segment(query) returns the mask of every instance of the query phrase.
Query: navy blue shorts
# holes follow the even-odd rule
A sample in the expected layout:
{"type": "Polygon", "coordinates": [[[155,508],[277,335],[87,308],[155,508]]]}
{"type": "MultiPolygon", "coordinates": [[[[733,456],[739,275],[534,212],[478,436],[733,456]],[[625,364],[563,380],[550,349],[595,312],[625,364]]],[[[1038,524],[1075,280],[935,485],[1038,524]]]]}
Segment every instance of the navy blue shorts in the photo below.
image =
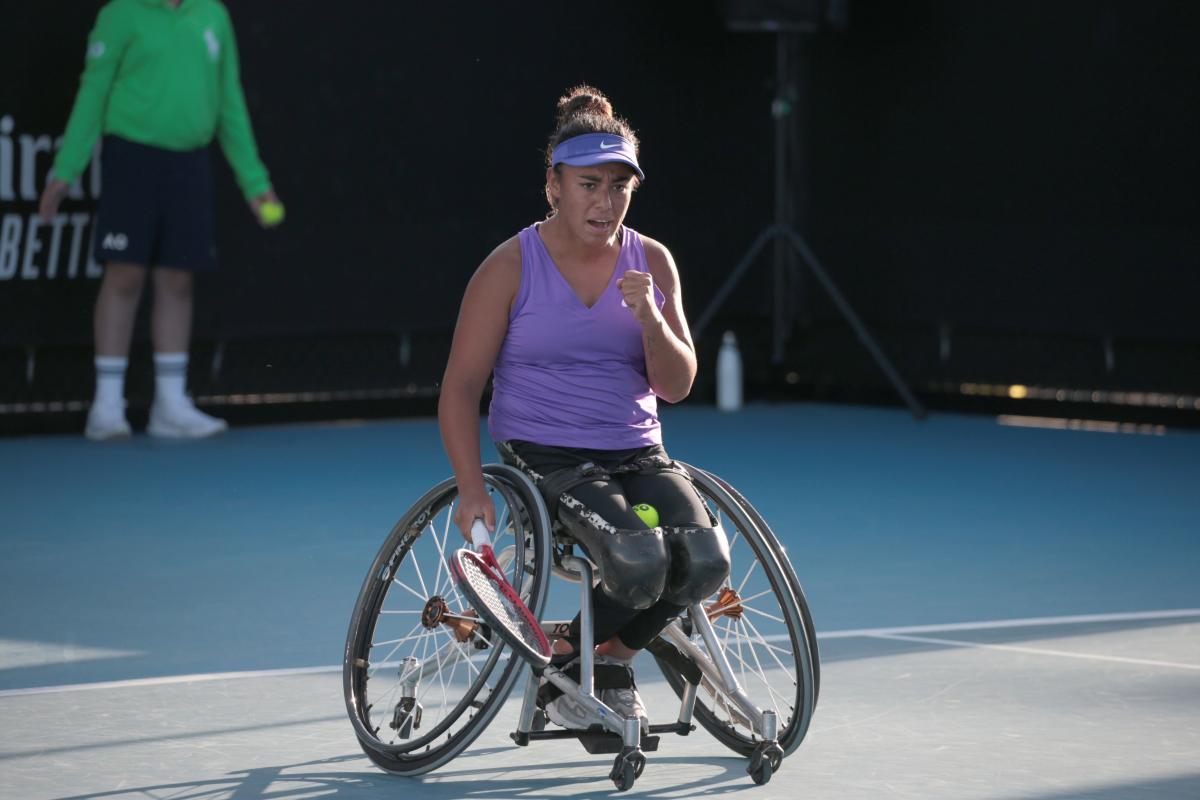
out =
{"type": "Polygon", "coordinates": [[[213,176],[208,148],[179,152],[137,143],[112,135],[105,135],[101,158],[102,190],[95,233],[95,257],[98,263],[117,262],[194,270],[210,270],[216,267],[213,176]]]}

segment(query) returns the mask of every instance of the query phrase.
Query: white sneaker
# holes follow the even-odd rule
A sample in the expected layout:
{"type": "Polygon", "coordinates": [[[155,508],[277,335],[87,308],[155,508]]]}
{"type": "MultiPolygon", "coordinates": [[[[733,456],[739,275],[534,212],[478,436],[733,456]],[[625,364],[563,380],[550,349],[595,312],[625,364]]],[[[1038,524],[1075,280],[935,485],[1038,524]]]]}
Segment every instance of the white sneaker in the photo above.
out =
{"type": "MultiPolygon", "coordinates": [[[[550,721],[564,728],[582,730],[599,723],[577,697],[563,693],[547,704],[544,709],[547,717],[550,721]]],[[[580,658],[576,657],[559,666],[565,672],[573,668],[578,670],[580,658]]],[[[543,676],[543,684],[547,682],[543,676]]]]}
{"type": "Polygon", "coordinates": [[[606,705],[620,715],[639,718],[643,735],[649,734],[649,723],[648,714],[632,676],[632,666],[627,662],[605,656],[596,656],[595,664],[610,664],[622,666],[630,670],[630,677],[633,684],[630,688],[606,688],[599,693],[598,698],[606,705]]]}
{"type": "MultiPolygon", "coordinates": [[[[577,698],[564,693],[545,706],[545,711],[549,720],[567,729],[584,729],[600,723],[593,712],[577,698]]],[[[649,724],[648,715],[636,687],[629,688],[607,688],[600,690],[597,696],[600,701],[620,715],[639,718],[643,735],[649,734],[649,724]]],[[[632,683],[632,669],[627,662],[607,656],[595,656],[594,666],[606,665],[616,665],[629,670],[632,683]]],[[[574,660],[562,669],[565,671],[578,661],[574,660]]]]}
{"type": "Polygon", "coordinates": [[[129,437],[131,433],[131,428],[125,417],[125,405],[112,403],[99,404],[93,403],[89,410],[85,431],[85,437],[93,441],[102,441],[129,437]]]}
{"type": "Polygon", "coordinates": [[[578,698],[564,693],[546,705],[545,711],[549,720],[564,728],[574,730],[585,730],[593,725],[597,725],[601,723],[578,698]]]}
{"type": "Polygon", "coordinates": [[[192,439],[208,437],[224,432],[228,429],[227,423],[223,420],[204,413],[197,409],[190,398],[186,397],[181,401],[160,402],[156,400],[152,405],[147,432],[152,436],[165,438],[192,439]]]}

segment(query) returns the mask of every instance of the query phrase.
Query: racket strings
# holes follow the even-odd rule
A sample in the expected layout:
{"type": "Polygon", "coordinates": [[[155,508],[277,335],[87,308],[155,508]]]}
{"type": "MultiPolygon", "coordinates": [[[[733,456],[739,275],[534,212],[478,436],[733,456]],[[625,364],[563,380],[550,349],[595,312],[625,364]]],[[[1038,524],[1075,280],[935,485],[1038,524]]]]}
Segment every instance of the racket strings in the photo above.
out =
{"type": "Polygon", "coordinates": [[[507,594],[500,590],[496,583],[474,558],[465,558],[460,561],[465,579],[469,584],[476,596],[508,631],[526,643],[538,642],[538,636],[528,618],[507,594]]]}

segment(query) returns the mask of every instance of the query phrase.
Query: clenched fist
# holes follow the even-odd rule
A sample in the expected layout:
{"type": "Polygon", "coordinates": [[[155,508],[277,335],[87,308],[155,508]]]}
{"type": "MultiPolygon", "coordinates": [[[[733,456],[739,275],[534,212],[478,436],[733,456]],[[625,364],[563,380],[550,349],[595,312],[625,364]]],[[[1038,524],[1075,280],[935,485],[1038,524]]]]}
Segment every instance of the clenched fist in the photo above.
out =
{"type": "Polygon", "coordinates": [[[623,277],[618,279],[617,285],[623,296],[625,305],[629,308],[638,322],[644,325],[655,322],[661,316],[654,298],[653,280],[650,273],[634,270],[630,270],[625,272],[623,277]]]}

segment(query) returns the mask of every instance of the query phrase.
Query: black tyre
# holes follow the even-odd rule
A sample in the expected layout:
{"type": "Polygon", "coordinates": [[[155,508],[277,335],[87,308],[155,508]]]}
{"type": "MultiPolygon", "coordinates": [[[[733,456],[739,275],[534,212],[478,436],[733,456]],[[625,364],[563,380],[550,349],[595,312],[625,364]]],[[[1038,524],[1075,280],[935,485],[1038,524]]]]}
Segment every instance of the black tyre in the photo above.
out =
{"type": "MultiPolygon", "coordinates": [[[[776,739],[785,754],[793,752],[806,735],[813,712],[816,691],[815,660],[801,604],[803,595],[793,593],[794,575],[776,558],[777,541],[763,530],[723,483],[702,470],[689,467],[697,489],[726,532],[730,543],[731,569],[729,582],[704,603],[723,652],[744,692],[759,709],[775,711],[778,723],[776,739]]],[[[749,758],[763,741],[753,726],[724,690],[705,679],[700,682],[693,718],[724,745],[749,758]]],[[[687,680],[669,662],[658,658],[659,665],[675,693],[682,698],[687,680]]],[[[693,642],[707,653],[707,647],[697,633],[690,631],[693,642]]]]}
{"type": "MultiPolygon", "coordinates": [[[[784,548],[766,521],[740,492],[717,475],[705,472],[705,475],[727,491],[737,502],[764,535],[764,540],[769,544],[787,579],[802,615],[812,661],[814,693],[814,709],[819,699],[820,687],[820,661],[817,637],[809,606],[797,575],[784,548]]],[[[699,469],[688,464],[687,469],[694,473],[699,469]]]]}
{"type": "MultiPolygon", "coordinates": [[[[360,745],[373,762],[388,772],[405,775],[423,774],[449,762],[478,736],[503,705],[523,665],[487,627],[477,622],[447,571],[446,556],[465,543],[452,519],[458,493],[452,478],[430,489],[395,525],[372,564],[358,596],[347,637],[343,669],[343,686],[347,710],[360,745]]],[[[498,513],[493,545],[511,583],[520,587],[523,598],[535,615],[542,614],[550,572],[550,526],[543,501],[525,476],[509,466],[487,465],[483,470],[498,513]]]]}

